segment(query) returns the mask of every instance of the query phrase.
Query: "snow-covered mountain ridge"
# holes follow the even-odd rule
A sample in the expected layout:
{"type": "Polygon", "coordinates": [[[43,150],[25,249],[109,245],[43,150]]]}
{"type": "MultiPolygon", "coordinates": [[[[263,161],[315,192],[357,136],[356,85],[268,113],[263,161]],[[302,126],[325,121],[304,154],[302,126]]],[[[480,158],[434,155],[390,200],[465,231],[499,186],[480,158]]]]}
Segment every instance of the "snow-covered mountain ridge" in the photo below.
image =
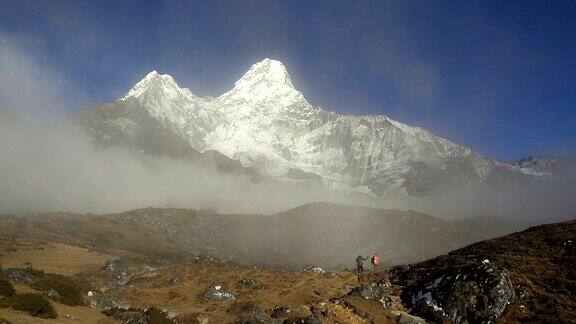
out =
{"type": "MultiPolygon", "coordinates": [[[[171,76],[151,72],[108,109],[139,111],[143,109],[164,128],[199,151],[215,150],[265,174],[288,179],[320,181],[330,187],[348,187],[369,190],[378,196],[390,193],[407,193],[413,195],[427,195],[456,181],[489,182],[495,176],[528,176],[519,167],[493,161],[466,148],[439,137],[421,128],[406,125],[384,116],[356,116],[342,115],[311,105],[295,87],[284,65],[279,61],[265,59],[253,65],[236,83],[231,90],[215,98],[197,96],[186,88],[181,88],[171,76]]],[[[121,120],[106,114],[100,116],[99,123],[85,122],[91,133],[103,138],[113,131],[115,135],[129,133],[131,127],[142,127],[130,117],[132,113],[125,113],[121,120]]]]}

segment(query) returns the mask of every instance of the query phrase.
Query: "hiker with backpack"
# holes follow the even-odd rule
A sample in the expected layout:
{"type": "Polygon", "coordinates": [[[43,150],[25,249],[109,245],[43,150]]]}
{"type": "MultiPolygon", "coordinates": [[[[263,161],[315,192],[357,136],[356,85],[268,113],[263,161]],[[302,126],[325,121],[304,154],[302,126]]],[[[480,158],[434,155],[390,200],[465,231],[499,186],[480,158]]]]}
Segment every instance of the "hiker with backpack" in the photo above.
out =
{"type": "Polygon", "coordinates": [[[358,255],[358,257],[356,259],[357,268],[357,272],[358,276],[362,275],[364,268],[364,261],[365,261],[369,258],[367,257],[365,258],[361,256],[363,255],[358,255]]]}
{"type": "Polygon", "coordinates": [[[371,262],[374,268],[374,271],[377,272],[380,264],[380,257],[378,253],[374,253],[371,259],[371,262]]]}

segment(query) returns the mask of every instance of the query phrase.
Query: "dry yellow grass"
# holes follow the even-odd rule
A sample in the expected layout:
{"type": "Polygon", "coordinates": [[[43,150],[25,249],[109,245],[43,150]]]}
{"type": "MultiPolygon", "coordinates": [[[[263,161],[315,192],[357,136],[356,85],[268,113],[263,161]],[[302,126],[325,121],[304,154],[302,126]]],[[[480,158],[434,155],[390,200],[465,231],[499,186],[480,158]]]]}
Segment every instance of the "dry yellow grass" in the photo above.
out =
{"type": "Polygon", "coordinates": [[[87,270],[93,270],[99,268],[108,260],[112,259],[113,256],[79,247],[60,243],[43,243],[38,242],[19,245],[17,251],[4,251],[0,257],[0,263],[4,267],[24,267],[31,264],[35,269],[43,270],[47,272],[71,276],[87,270]]]}

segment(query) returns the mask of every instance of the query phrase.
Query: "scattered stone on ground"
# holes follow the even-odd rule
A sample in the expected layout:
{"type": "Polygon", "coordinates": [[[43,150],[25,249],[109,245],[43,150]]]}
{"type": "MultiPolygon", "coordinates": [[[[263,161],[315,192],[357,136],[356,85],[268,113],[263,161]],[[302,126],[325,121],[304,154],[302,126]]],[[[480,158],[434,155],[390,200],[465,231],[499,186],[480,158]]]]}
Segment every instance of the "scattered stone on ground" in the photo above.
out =
{"type": "Polygon", "coordinates": [[[289,317],[291,314],[293,310],[292,307],[280,305],[276,305],[272,310],[271,316],[274,318],[278,318],[289,317]]]}
{"type": "Polygon", "coordinates": [[[317,273],[325,273],[325,270],[319,266],[315,265],[314,265],[305,269],[305,271],[317,273]]]}
{"type": "Polygon", "coordinates": [[[127,261],[124,259],[119,258],[115,258],[106,262],[103,268],[105,270],[109,272],[115,272],[126,269],[127,265],[127,261]]]}
{"type": "Polygon", "coordinates": [[[24,269],[18,268],[8,268],[3,270],[2,269],[1,275],[2,273],[2,276],[6,277],[18,283],[25,284],[29,284],[27,285],[34,283],[37,279],[36,277],[24,269]]]}
{"type": "Polygon", "coordinates": [[[181,284],[182,280],[182,276],[178,274],[179,275],[177,275],[170,280],[171,284],[173,285],[177,285],[181,284]]]}
{"type": "Polygon", "coordinates": [[[90,307],[95,308],[101,309],[103,310],[115,308],[119,308],[121,307],[120,303],[114,300],[104,296],[96,296],[98,297],[90,298],[89,303],[90,307]]]}
{"type": "Polygon", "coordinates": [[[121,273],[116,274],[111,281],[107,285],[105,290],[115,288],[126,285],[128,283],[129,283],[133,276],[132,275],[125,272],[121,272],[121,273]]]}
{"type": "Polygon", "coordinates": [[[218,285],[216,286],[210,287],[204,294],[204,298],[211,300],[228,301],[232,301],[236,300],[236,299],[235,295],[229,292],[222,288],[222,286],[218,285]]]}
{"type": "Polygon", "coordinates": [[[147,314],[143,310],[131,308],[130,309],[116,308],[112,308],[103,311],[104,314],[120,321],[124,323],[133,324],[148,324],[148,320],[149,318],[147,314]]]}

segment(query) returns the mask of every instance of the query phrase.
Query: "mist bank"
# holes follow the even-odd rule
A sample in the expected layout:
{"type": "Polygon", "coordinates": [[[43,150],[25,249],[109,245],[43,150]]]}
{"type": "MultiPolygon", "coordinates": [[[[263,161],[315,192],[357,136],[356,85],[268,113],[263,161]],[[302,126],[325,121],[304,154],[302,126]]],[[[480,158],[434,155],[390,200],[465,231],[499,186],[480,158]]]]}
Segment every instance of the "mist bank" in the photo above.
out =
{"type": "Polygon", "coordinates": [[[345,203],[362,202],[351,194],[329,191],[318,185],[309,184],[293,185],[270,178],[255,179],[248,174],[227,173],[205,164],[148,155],[122,148],[102,149],[92,144],[89,137],[71,122],[57,119],[39,121],[22,115],[0,110],[0,148],[2,155],[0,162],[0,213],[20,213],[42,211],[63,211],[104,213],[121,211],[149,206],[206,209],[222,212],[249,213],[270,213],[291,208],[312,201],[337,201],[345,203]]]}
{"type": "Polygon", "coordinates": [[[146,208],[111,214],[99,214],[49,213],[12,216],[0,216],[0,233],[10,233],[19,228],[15,235],[26,237],[45,236],[55,237],[68,243],[86,245],[98,251],[127,250],[131,253],[174,260],[182,260],[182,253],[213,257],[228,260],[240,265],[287,268],[297,270],[316,264],[326,269],[342,269],[352,266],[358,254],[369,256],[378,251],[382,256],[382,263],[386,266],[416,262],[436,256],[478,241],[503,235],[523,227],[517,224],[492,218],[477,218],[465,220],[446,221],[413,211],[400,211],[348,206],[330,203],[312,203],[283,212],[269,215],[237,214],[220,214],[204,210],[156,208],[146,208]],[[155,243],[143,245],[142,240],[155,243]]]}
{"type": "Polygon", "coordinates": [[[312,202],[331,202],[349,205],[361,205],[379,208],[421,211],[438,217],[451,219],[479,216],[498,216],[503,218],[539,222],[572,217],[576,204],[573,200],[576,186],[573,179],[559,179],[527,183],[522,186],[503,186],[497,190],[467,183],[457,183],[435,197],[423,198],[395,196],[380,198],[350,190],[330,190],[313,181],[287,182],[264,176],[256,178],[249,174],[224,172],[209,164],[148,155],[132,150],[120,148],[103,149],[94,145],[88,135],[68,119],[44,117],[40,120],[36,115],[25,115],[14,110],[0,109],[0,213],[21,213],[51,211],[106,213],[117,212],[150,206],[157,207],[208,209],[221,213],[238,213],[267,214],[279,212],[312,202]]]}

